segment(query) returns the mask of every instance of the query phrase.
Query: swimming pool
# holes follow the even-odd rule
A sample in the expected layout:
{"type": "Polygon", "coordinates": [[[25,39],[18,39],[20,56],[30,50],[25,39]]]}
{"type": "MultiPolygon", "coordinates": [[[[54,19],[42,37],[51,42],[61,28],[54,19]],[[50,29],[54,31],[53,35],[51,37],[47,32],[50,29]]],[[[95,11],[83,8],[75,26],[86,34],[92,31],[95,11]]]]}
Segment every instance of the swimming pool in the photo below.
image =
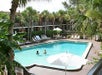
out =
{"type": "Polygon", "coordinates": [[[24,66],[29,66],[34,64],[46,66],[58,68],[64,69],[64,67],[60,66],[53,65],[49,64],[46,60],[49,56],[61,53],[69,52],[69,53],[77,55],[85,58],[88,52],[90,47],[89,48],[89,43],[87,42],[81,42],[67,41],[56,41],[54,42],[46,43],[37,45],[24,48],[22,48],[22,51],[15,50],[15,60],[22,64],[24,66]],[[45,49],[47,52],[47,54],[42,53],[44,52],[45,49]],[[36,54],[36,51],[39,51],[39,55],[36,54]]]}

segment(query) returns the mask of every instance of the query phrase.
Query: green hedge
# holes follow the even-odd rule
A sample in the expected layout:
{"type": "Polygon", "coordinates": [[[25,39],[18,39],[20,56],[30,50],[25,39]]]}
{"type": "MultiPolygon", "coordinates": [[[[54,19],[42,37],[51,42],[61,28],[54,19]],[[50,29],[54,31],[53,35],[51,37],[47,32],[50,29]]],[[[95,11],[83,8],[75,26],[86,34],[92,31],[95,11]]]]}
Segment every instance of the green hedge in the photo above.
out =
{"type": "MultiPolygon", "coordinates": [[[[48,37],[53,37],[54,34],[57,34],[57,32],[52,30],[48,30],[47,29],[46,34],[48,37]]],[[[44,32],[46,31],[33,31],[32,34],[32,36],[39,35],[40,36],[46,33],[44,32]]]]}

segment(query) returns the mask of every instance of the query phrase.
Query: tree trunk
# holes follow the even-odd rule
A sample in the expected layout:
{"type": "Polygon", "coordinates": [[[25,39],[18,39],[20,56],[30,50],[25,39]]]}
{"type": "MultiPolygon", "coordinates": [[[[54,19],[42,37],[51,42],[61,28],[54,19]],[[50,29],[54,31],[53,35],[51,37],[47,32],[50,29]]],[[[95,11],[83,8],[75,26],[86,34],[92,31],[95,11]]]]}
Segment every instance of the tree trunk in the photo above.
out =
{"type": "Polygon", "coordinates": [[[12,33],[13,35],[13,30],[15,19],[16,10],[18,6],[18,0],[12,0],[12,5],[10,11],[10,18],[11,24],[8,28],[8,32],[9,34],[8,38],[11,42],[13,40],[12,33]]]}
{"type": "MultiPolygon", "coordinates": [[[[8,25],[8,31],[9,35],[8,33],[8,39],[9,41],[13,41],[13,36],[12,38],[14,24],[15,22],[15,18],[16,10],[18,6],[18,1],[20,0],[12,0],[12,5],[10,11],[10,21],[11,23],[9,27],[8,25]]],[[[10,58],[10,62],[13,62],[14,58],[14,54],[13,50],[9,50],[12,51],[10,53],[11,57],[10,58]]],[[[12,70],[9,69],[8,75],[14,75],[12,71],[12,70]]],[[[8,66],[13,67],[11,65],[8,66]]]]}

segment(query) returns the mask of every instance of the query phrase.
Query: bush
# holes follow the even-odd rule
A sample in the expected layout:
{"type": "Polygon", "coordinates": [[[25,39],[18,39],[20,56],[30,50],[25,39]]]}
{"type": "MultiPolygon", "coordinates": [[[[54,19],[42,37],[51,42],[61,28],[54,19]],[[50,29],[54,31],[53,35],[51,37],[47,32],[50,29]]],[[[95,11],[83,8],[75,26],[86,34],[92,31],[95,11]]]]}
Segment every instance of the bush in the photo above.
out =
{"type": "MultiPolygon", "coordinates": [[[[48,37],[54,37],[52,36],[57,34],[57,32],[52,30],[48,30],[47,29],[46,34],[48,37]]],[[[32,34],[32,36],[39,35],[40,36],[46,33],[44,32],[46,31],[33,31],[32,34]]]]}
{"type": "Polygon", "coordinates": [[[32,36],[39,35],[41,35],[45,33],[45,31],[33,31],[32,34],[32,36]]]}
{"type": "Polygon", "coordinates": [[[58,33],[57,32],[52,30],[47,30],[47,31],[46,35],[50,37],[54,37],[52,36],[58,33]]]}

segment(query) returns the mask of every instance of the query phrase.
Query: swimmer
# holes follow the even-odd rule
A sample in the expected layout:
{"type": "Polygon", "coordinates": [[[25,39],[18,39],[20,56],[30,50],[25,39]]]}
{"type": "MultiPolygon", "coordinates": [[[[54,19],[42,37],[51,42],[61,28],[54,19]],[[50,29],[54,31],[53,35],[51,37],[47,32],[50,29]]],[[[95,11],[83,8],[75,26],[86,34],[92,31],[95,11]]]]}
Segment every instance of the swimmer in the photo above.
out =
{"type": "Polygon", "coordinates": [[[44,54],[47,54],[46,50],[44,50],[44,54]]]}
{"type": "Polygon", "coordinates": [[[36,54],[39,55],[39,51],[37,49],[36,54]]]}

